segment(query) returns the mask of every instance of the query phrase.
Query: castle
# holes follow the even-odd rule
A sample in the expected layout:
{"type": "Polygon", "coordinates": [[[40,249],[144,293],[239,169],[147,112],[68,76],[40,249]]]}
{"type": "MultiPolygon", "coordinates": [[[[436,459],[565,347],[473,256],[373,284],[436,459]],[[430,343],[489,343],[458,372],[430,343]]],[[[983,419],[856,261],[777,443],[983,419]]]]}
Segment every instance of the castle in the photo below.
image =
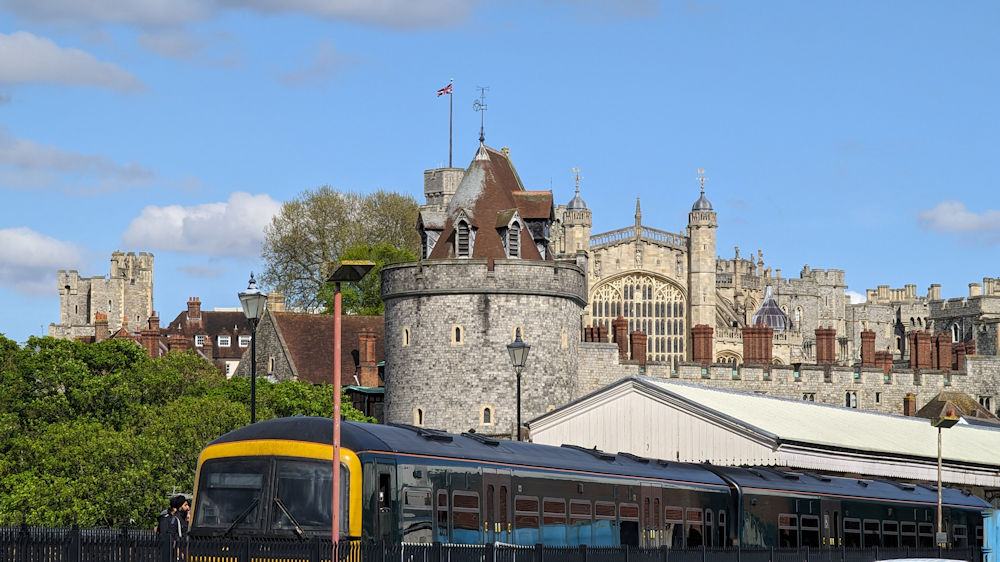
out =
{"type": "Polygon", "coordinates": [[[592,234],[592,215],[578,189],[567,205],[553,205],[551,191],[526,191],[506,149],[496,150],[481,144],[469,168],[438,168],[424,172],[425,204],[421,208],[417,226],[422,240],[421,261],[384,267],[381,292],[386,304],[386,419],[459,431],[513,435],[514,374],[504,349],[519,329],[532,348],[522,391],[524,421],[635,372],[701,383],[896,413],[910,413],[945,389],[966,392],[992,413],[1000,406],[998,346],[1000,315],[1000,278],[971,284],[968,299],[941,300],[939,285],[932,285],[925,296],[917,296],[915,287],[868,289],[866,303],[851,304],[843,270],[803,267],[796,279],[766,265],[761,250],[744,258],[736,247],[730,259],[716,255],[717,216],[705,192],[704,178],[683,232],[667,232],[643,224],[639,200],[631,227],[592,234]]]}
{"type": "Polygon", "coordinates": [[[115,251],[111,257],[110,276],[81,277],[77,270],[60,270],[57,275],[60,300],[60,323],[50,323],[49,336],[64,339],[97,338],[96,328],[99,323],[102,330],[114,333],[123,328],[137,330],[147,327],[149,318],[153,315],[153,254],[115,251]]]}

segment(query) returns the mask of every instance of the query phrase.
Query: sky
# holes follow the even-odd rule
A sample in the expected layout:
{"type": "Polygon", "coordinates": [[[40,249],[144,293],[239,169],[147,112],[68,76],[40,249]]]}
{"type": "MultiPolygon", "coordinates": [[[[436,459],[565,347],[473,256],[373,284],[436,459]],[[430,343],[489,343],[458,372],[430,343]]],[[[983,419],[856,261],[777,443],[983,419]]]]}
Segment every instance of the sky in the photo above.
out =
{"type": "Polygon", "coordinates": [[[574,168],[580,168],[580,193],[593,212],[593,234],[630,226],[640,197],[644,225],[681,234],[699,190],[697,169],[705,169],[705,191],[718,215],[717,254],[762,252],[767,265],[795,278],[803,267],[844,270],[849,292],[915,283],[919,295],[938,282],[944,297],[966,297],[969,284],[1000,275],[1000,2],[874,1],[419,0],[0,0],[0,334],[21,343],[60,319],[56,271],[76,268],[83,277],[107,276],[115,249],[155,254],[154,307],[166,322],[183,310],[189,297],[200,297],[204,309],[235,307],[251,271],[260,271],[264,229],[283,202],[322,185],[363,193],[383,189],[409,193],[423,203],[423,170],[448,165],[449,99],[435,93],[454,79],[454,166],[466,167],[477,151],[481,116],[488,146],[507,147],[528,189],[551,189],[559,205],[573,198],[574,168]],[[472,110],[484,86],[486,114],[472,110]]]}

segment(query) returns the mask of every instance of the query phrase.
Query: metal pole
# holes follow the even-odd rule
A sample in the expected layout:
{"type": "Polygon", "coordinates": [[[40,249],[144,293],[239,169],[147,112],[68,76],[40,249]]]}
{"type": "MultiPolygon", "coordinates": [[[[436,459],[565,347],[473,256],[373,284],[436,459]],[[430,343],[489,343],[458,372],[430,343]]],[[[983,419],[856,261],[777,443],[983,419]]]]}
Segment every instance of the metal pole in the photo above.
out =
{"type": "Polygon", "coordinates": [[[256,345],[256,336],[255,336],[257,320],[255,319],[250,320],[251,334],[251,408],[250,412],[251,416],[251,424],[256,423],[256,354],[255,349],[256,345]]]}
{"type": "MultiPolygon", "coordinates": [[[[453,167],[452,166],[452,157],[453,135],[452,133],[453,129],[453,89],[449,94],[449,168],[453,167]]],[[[453,85],[453,80],[451,80],[449,85],[453,85]]]]}
{"type": "Polygon", "coordinates": [[[937,464],[937,523],[938,543],[940,546],[940,535],[942,532],[942,450],[942,428],[938,426],[938,438],[937,443],[938,447],[937,464]]]}
{"type": "Polygon", "coordinates": [[[517,384],[517,440],[521,442],[521,373],[519,368],[516,374],[517,384]]]}
{"type": "Polygon", "coordinates": [[[341,291],[340,282],[336,282],[334,300],[334,377],[333,386],[334,397],[333,422],[332,489],[332,524],[333,560],[337,560],[337,547],[339,540],[340,512],[340,465],[339,461],[341,440],[340,431],[341,391],[341,291]]]}

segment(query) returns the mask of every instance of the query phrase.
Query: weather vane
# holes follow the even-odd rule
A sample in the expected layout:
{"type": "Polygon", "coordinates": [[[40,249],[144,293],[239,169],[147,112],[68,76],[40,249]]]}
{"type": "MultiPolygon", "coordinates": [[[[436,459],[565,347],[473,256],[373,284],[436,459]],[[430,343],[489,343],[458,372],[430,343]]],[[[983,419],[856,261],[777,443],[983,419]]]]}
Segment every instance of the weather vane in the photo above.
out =
{"type": "Polygon", "coordinates": [[[699,174],[697,178],[700,182],[701,192],[704,193],[704,188],[705,180],[707,179],[704,174],[705,174],[705,170],[700,168],[696,170],[698,174],[699,174]]]}
{"type": "Polygon", "coordinates": [[[473,105],[474,111],[481,112],[481,123],[480,140],[481,144],[485,142],[484,129],[484,124],[485,112],[488,108],[485,102],[485,92],[489,90],[489,87],[476,87],[480,92],[480,99],[474,101],[473,105]]]}
{"type": "Polygon", "coordinates": [[[572,171],[575,175],[575,189],[577,194],[579,194],[579,187],[581,178],[580,173],[580,169],[575,167],[571,169],[573,170],[572,171]]]}

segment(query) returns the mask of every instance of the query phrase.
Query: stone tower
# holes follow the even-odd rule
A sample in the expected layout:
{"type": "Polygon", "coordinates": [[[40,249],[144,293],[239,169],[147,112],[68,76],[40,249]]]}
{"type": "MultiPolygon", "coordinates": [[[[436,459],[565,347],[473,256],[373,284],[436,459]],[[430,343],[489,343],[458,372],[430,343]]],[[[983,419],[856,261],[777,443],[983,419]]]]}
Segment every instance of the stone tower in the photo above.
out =
{"type": "Polygon", "coordinates": [[[443,212],[423,207],[418,227],[426,243],[421,261],[389,265],[382,269],[381,291],[385,307],[385,420],[459,432],[474,429],[481,434],[516,436],[516,379],[506,347],[519,331],[531,350],[521,383],[522,423],[574,398],[581,312],[587,300],[586,255],[581,253],[581,261],[555,261],[547,239],[554,215],[550,191],[525,191],[506,150],[498,151],[482,145],[443,212]]]}
{"type": "Polygon", "coordinates": [[[702,183],[701,196],[694,204],[689,215],[688,230],[689,282],[689,326],[701,325],[716,326],[716,240],[717,216],[704,193],[704,184],[702,183]]]}
{"type": "Polygon", "coordinates": [[[573,256],[579,251],[589,251],[592,222],[592,213],[580,195],[579,190],[580,175],[576,175],[576,182],[575,195],[565,207],[558,209],[557,213],[561,214],[564,236],[557,253],[573,256]]]}
{"type": "Polygon", "coordinates": [[[98,312],[107,318],[107,330],[113,333],[126,326],[135,331],[144,328],[153,312],[154,257],[152,253],[114,251],[111,257],[109,277],[97,276],[83,279],[76,270],[58,272],[58,289],[60,297],[60,320],[58,324],[50,324],[49,335],[58,338],[99,337],[106,334],[96,334],[96,322],[98,312]]]}

